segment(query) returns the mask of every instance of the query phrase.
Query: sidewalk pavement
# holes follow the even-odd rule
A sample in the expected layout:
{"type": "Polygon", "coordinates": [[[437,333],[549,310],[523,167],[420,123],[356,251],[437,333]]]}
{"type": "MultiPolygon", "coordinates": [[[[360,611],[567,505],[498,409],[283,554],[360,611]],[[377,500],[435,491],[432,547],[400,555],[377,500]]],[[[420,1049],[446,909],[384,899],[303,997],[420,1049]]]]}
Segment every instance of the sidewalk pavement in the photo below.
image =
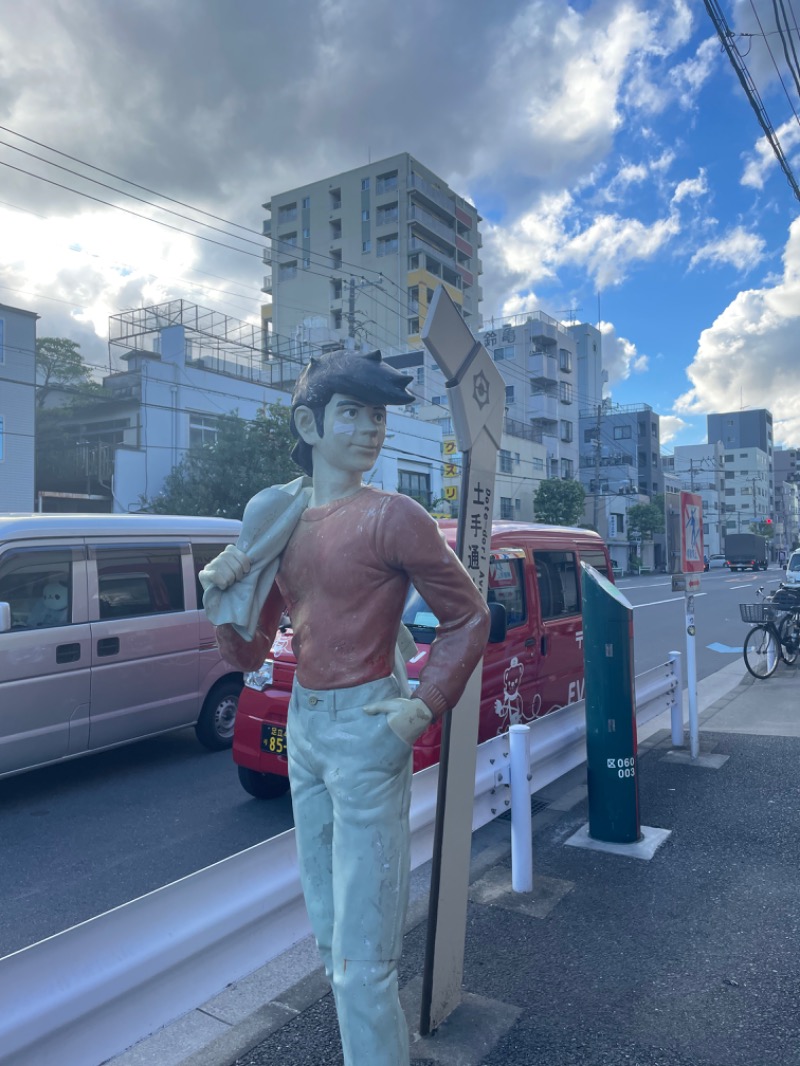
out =
{"type": "MultiPolygon", "coordinates": [[[[584,766],[534,796],[534,892],[520,895],[511,891],[509,822],[500,818],[474,835],[462,1003],[433,1037],[418,1039],[417,1028],[425,939],[427,869],[415,872],[401,971],[402,996],[412,1036],[412,1062],[419,1066],[624,1066],[800,1066],[800,670],[782,665],[767,682],[751,679],[740,660],[699,683],[700,762],[673,751],[666,715],[648,724],[638,736],[641,825],[670,831],[650,860],[568,845],[588,821],[584,766]]],[[[311,942],[306,942],[110,1062],[110,1066],[333,1066],[342,1062],[334,1008],[311,942]]]]}

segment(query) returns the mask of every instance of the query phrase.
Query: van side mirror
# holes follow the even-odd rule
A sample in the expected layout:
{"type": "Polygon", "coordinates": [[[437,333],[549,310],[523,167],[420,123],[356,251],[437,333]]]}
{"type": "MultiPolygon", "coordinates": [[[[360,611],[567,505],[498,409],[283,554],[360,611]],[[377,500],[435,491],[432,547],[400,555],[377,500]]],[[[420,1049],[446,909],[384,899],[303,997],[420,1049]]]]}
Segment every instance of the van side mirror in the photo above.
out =
{"type": "Polygon", "coordinates": [[[6,602],[0,602],[0,633],[2,633],[10,631],[12,626],[11,619],[11,611],[10,604],[6,602]]]}
{"type": "Polygon", "coordinates": [[[488,604],[490,612],[490,629],[488,643],[501,643],[506,639],[507,631],[507,614],[505,606],[496,602],[492,602],[488,604]]]}

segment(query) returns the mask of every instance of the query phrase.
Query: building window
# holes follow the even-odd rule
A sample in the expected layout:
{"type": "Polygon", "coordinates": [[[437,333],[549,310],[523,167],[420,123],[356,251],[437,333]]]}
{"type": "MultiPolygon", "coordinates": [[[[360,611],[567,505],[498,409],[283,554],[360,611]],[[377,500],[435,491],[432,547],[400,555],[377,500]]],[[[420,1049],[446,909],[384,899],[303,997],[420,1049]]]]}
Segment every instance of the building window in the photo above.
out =
{"type": "Polygon", "coordinates": [[[506,404],[510,405],[515,402],[515,389],[513,385],[506,385],[506,404]]]}
{"type": "Polygon", "coordinates": [[[279,265],[279,277],[280,281],[290,280],[296,277],[297,273],[297,260],[292,260],[279,265]]]}
{"type": "Polygon", "coordinates": [[[215,445],[218,437],[219,427],[219,420],[217,416],[189,412],[189,449],[198,449],[215,445]]]}
{"type": "Polygon", "coordinates": [[[651,425],[651,436],[656,439],[658,438],[658,426],[654,421],[651,425]]]}
{"type": "Polygon", "coordinates": [[[559,387],[559,393],[560,401],[565,404],[571,404],[573,401],[573,392],[571,383],[561,381],[559,387]]]}
{"type": "Polygon", "coordinates": [[[411,471],[398,470],[398,492],[410,496],[425,507],[429,507],[431,502],[430,475],[411,471]]]}
{"type": "Polygon", "coordinates": [[[366,177],[361,179],[361,191],[365,191],[369,190],[370,186],[370,178],[366,177]]]}
{"type": "Polygon", "coordinates": [[[330,298],[333,300],[338,300],[342,298],[342,289],[343,283],[341,279],[335,279],[330,282],[331,290],[331,294],[330,298]]]}
{"type": "Polygon", "coordinates": [[[408,257],[408,267],[409,271],[419,269],[419,254],[413,254],[408,257]]]}
{"type": "Polygon", "coordinates": [[[334,269],[341,269],[342,263],[342,249],[331,249],[331,267],[334,269]]]}
{"type": "Polygon", "coordinates": [[[631,425],[624,425],[622,426],[614,426],[613,431],[614,440],[627,439],[631,439],[631,425]]]}
{"type": "Polygon", "coordinates": [[[362,254],[366,254],[371,252],[371,240],[366,240],[362,242],[362,254]]]}
{"type": "Polygon", "coordinates": [[[561,479],[569,479],[573,478],[574,464],[572,460],[561,458],[561,479]]]}
{"type": "Polygon", "coordinates": [[[398,233],[388,235],[378,238],[377,247],[377,256],[383,256],[398,251],[398,233]]]}
{"type": "Polygon", "coordinates": [[[501,497],[500,500],[500,518],[504,520],[511,520],[514,516],[513,501],[511,498],[501,497]]]}
{"type": "Polygon", "coordinates": [[[391,203],[377,207],[377,224],[380,225],[398,221],[399,215],[398,202],[391,203]]]}
{"type": "Polygon", "coordinates": [[[302,199],[302,209],[310,209],[310,196],[307,196],[302,199]]]}
{"type": "Polygon", "coordinates": [[[510,450],[500,449],[498,453],[499,459],[499,469],[500,473],[508,474],[512,474],[512,458],[510,450]]]}
{"type": "Polygon", "coordinates": [[[296,231],[288,233],[280,240],[282,244],[291,246],[296,248],[297,242],[297,233],[296,231]]]}
{"type": "Polygon", "coordinates": [[[562,372],[571,372],[572,368],[572,356],[570,351],[565,349],[559,349],[559,367],[562,372]]]}
{"type": "Polygon", "coordinates": [[[422,366],[416,368],[415,376],[416,384],[422,386],[424,385],[425,381],[425,368],[422,366]]]}
{"type": "Polygon", "coordinates": [[[341,196],[341,189],[337,188],[329,191],[329,196],[330,202],[329,204],[330,210],[340,210],[342,205],[341,196]]]}
{"type": "Polygon", "coordinates": [[[431,403],[436,406],[447,406],[447,400],[446,396],[442,395],[434,395],[431,399],[431,403]]]}
{"type": "Polygon", "coordinates": [[[282,206],[278,208],[278,224],[288,223],[296,220],[297,216],[297,202],[293,202],[282,206]]]}
{"type": "Polygon", "coordinates": [[[532,463],[533,469],[541,471],[544,469],[544,463],[543,459],[539,458],[533,458],[532,463]]]}
{"type": "Polygon", "coordinates": [[[408,311],[415,313],[419,312],[419,288],[417,285],[408,287],[407,291],[408,301],[408,311]]]}
{"type": "Polygon", "coordinates": [[[340,309],[336,309],[331,312],[332,320],[332,327],[335,331],[341,329],[342,323],[342,313],[340,309]]]}
{"type": "Polygon", "coordinates": [[[362,222],[368,222],[370,219],[370,213],[369,209],[364,209],[361,213],[362,222]]]}
{"type": "Polygon", "coordinates": [[[420,325],[418,316],[408,319],[408,335],[419,334],[420,325]]]}
{"type": "Polygon", "coordinates": [[[380,194],[397,189],[398,179],[398,173],[396,170],[377,176],[376,182],[376,194],[380,194]]]}
{"type": "Polygon", "coordinates": [[[340,219],[336,219],[329,222],[330,238],[332,240],[340,240],[342,236],[342,224],[340,219]]]}
{"type": "Polygon", "coordinates": [[[495,361],[506,361],[514,358],[514,346],[505,346],[503,347],[498,347],[493,349],[491,353],[495,361]]]}
{"type": "Polygon", "coordinates": [[[573,441],[573,423],[566,420],[561,420],[560,426],[561,430],[560,440],[563,442],[569,443],[573,441]]]}

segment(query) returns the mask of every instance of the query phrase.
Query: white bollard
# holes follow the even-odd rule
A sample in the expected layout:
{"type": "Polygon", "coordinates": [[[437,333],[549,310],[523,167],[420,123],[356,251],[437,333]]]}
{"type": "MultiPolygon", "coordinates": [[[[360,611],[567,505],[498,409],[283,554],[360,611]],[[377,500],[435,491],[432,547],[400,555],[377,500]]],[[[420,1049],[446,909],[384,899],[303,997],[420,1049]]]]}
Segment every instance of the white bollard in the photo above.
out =
{"type": "Polygon", "coordinates": [[[532,824],[529,775],[530,771],[530,726],[517,724],[509,726],[510,750],[512,888],[517,892],[531,892],[533,888],[532,853],[532,824]]]}
{"type": "Polygon", "coordinates": [[[676,687],[674,692],[671,710],[671,740],[673,747],[682,747],[684,742],[683,721],[683,693],[682,676],[681,653],[673,650],[669,652],[669,659],[672,663],[676,681],[676,687]]]}

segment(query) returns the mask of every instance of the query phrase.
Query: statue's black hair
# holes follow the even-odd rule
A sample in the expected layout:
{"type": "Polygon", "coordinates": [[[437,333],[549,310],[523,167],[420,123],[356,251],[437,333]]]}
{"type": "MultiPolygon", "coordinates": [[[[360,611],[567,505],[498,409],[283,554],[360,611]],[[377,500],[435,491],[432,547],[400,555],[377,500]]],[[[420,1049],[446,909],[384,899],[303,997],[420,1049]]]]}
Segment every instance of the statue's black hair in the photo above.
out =
{"type": "Polygon", "coordinates": [[[384,361],[379,350],[366,353],[345,349],[339,349],[311,359],[301,372],[292,395],[290,429],[297,442],[292,450],[292,459],[309,475],[313,475],[312,448],[300,437],[295,424],[295,412],[298,406],[306,406],[313,412],[319,435],[323,433],[325,408],[334,394],[343,394],[370,404],[405,405],[414,402],[415,398],[406,388],[413,380],[412,376],[399,371],[384,361]]]}

